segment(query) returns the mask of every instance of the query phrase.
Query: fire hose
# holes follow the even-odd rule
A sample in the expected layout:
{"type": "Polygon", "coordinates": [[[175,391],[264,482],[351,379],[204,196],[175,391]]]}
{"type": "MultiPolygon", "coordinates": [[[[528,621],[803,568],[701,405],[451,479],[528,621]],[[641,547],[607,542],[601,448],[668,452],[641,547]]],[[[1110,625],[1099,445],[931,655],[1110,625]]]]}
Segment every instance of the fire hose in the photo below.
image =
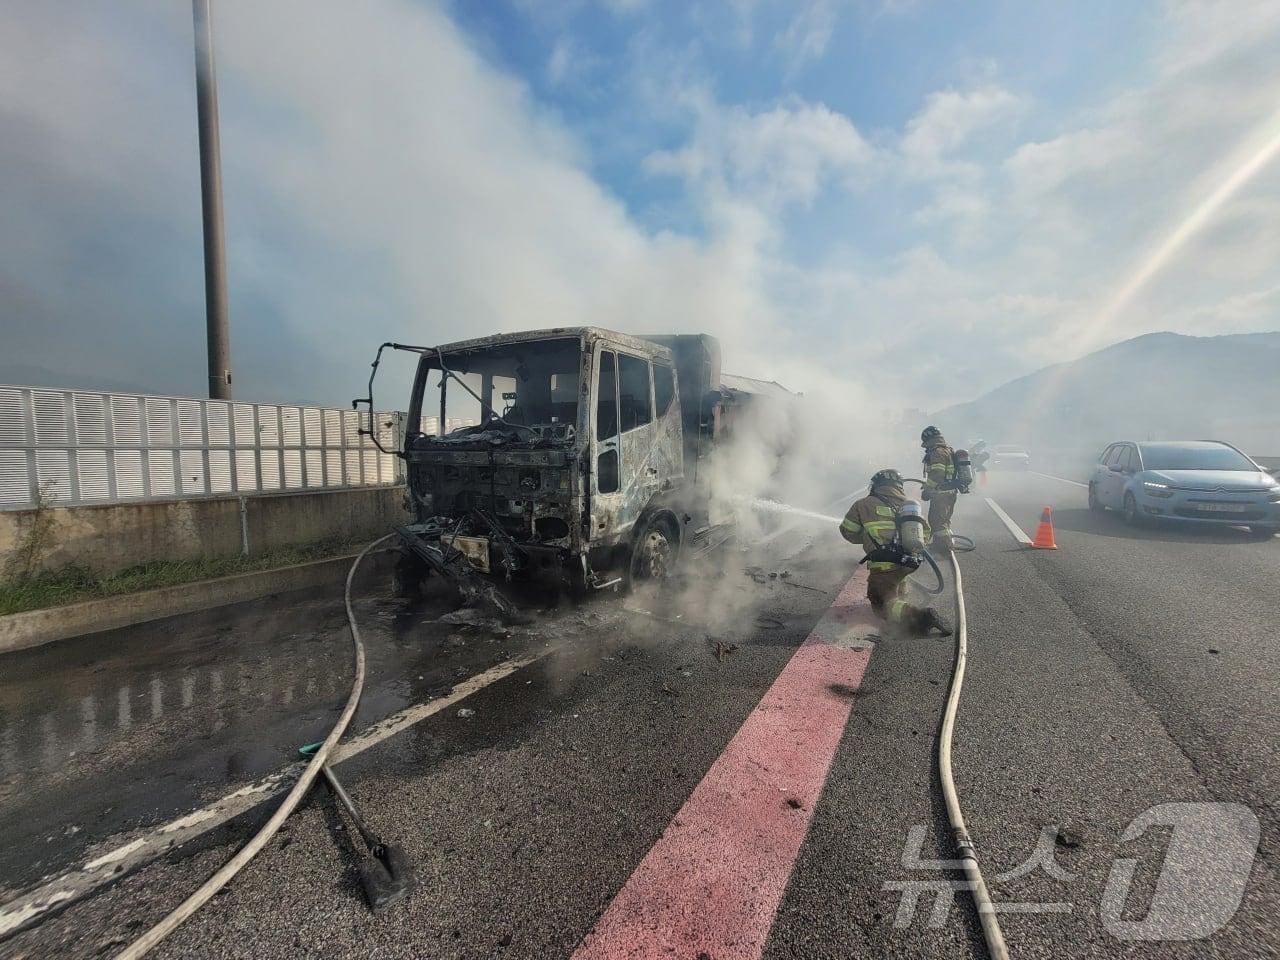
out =
{"type": "Polygon", "coordinates": [[[952,773],[951,750],[955,723],[967,659],[967,625],[962,576],[956,556],[952,552],[950,561],[955,589],[955,653],[952,677],[940,727],[937,758],[939,777],[952,836],[978,917],[988,952],[992,960],[1008,960],[1008,953],[989,892],[978,862],[976,849],[966,827],[952,773]]]}
{"type": "Polygon", "coordinates": [[[294,786],[265,825],[225,864],[173,911],[117,955],[116,960],[137,960],[145,955],[165,937],[193,915],[234,878],[270,841],[307,794],[348,726],[360,701],[365,675],[365,647],[352,609],[351,594],[355,575],[363,559],[377,547],[398,535],[393,533],[374,541],[357,556],[348,573],[345,586],[344,602],[354,650],[354,677],[350,694],[343,710],[328,736],[316,750],[294,786]]]}

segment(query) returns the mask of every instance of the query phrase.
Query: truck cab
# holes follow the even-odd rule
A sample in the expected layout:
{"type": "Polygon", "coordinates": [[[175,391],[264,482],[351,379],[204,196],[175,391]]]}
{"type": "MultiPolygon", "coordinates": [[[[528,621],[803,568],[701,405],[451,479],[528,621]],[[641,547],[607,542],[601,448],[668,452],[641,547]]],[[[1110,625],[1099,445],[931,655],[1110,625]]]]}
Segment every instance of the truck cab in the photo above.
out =
{"type": "Polygon", "coordinates": [[[716,429],[718,396],[707,388],[718,379],[719,351],[714,338],[700,336],[643,338],[591,326],[496,335],[420,350],[403,449],[412,522],[405,531],[444,552],[461,551],[475,570],[508,578],[561,578],[577,591],[666,573],[692,535],[706,533],[706,497],[700,493],[696,467],[716,429]]]}

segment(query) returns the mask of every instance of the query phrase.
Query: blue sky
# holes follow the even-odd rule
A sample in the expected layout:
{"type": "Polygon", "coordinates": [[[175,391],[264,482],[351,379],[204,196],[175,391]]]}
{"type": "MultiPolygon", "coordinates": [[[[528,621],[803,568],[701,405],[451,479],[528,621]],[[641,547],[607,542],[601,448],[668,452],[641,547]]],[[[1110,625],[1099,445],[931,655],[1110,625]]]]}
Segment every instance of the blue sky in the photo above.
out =
{"type": "MultiPolygon", "coordinates": [[[[1270,144],[1280,135],[1280,6],[1267,0],[1169,0],[1159,3],[878,0],[543,0],[215,1],[236,388],[245,399],[343,402],[360,391],[374,347],[386,338],[430,344],[498,330],[591,323],[637,332],[706,331],[723,338],[728,367],[869,407],[892,404],[877,385],[885,370],[907,373],[913,405],[930,408],[965,399],[1030,370],[1151,329],[1210,334],[1276,329],[1280,295],[1280,178],[1270,144]]],[[[21,0],[0,10],[0,302],[9,351],[0,378],[197,393],[204,389],[203,304],[189,6],[176,0],[141,0],[106,12],[92,0],[21,0]]]]}
{"type": "MultiPolygon", "coordinates": [[[[1019,90],[1037,105],[1018,125],[1025,136],[1052,135],[1056,121],[1109,90],[1135,81],[1146,68],[1146,54],[1159,27],[1152,4],[1095,2],[899,3],[607,3],[501,0],[484,4],[452,3],[448,9],[485,57],[498,69],[520,76],[539,101],[582,140],[591,172],[627,204],[629,212],[649,229],[699,230],[700,225],[677,183],[645,172],[644,158],[656,150],[678,148],[689,135],[689,116],[668,98],[681,88],[702,87],[720,103],[759,109],[787,100],[822,104],[843,115],[868,136],[889,135],[904,126],[934,91],[994,82],[1019,90]]],[[[875,217],[875,202],[799,212],[790,239],[799,255],[835,236],[875,255],[910,245],[912,237],[893,216],[875,217]]],[[[984,153],[1017,144],[1008,129],[984,153]]]]}

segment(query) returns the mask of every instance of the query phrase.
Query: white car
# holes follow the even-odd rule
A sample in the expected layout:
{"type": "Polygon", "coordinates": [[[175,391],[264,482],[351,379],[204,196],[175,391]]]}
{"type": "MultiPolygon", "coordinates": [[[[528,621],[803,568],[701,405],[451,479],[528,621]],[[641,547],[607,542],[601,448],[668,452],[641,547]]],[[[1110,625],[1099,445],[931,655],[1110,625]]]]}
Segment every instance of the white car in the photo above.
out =
{"type": "Polygon", "coordinates": [[[1021,446],[1011,445],[996,445],[989,448],[990,457],[986,464],[988,470],[1028,470],[1030,466],[1030,456],[1027,450],[1021,446]]]}

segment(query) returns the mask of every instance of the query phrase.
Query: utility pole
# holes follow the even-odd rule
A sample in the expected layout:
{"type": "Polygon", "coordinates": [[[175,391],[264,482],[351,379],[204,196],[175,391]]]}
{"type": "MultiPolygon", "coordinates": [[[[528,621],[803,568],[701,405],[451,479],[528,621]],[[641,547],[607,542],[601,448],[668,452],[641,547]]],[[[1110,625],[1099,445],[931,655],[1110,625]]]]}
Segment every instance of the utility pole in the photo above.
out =
{"type": "Polygon", "coordinates": [[[210,399],[232,400],[230,347],[220,161],[219,128],[211,17],[208,0],[193,0],[194,38],[203,224],[209,390],[210,399]]]}

